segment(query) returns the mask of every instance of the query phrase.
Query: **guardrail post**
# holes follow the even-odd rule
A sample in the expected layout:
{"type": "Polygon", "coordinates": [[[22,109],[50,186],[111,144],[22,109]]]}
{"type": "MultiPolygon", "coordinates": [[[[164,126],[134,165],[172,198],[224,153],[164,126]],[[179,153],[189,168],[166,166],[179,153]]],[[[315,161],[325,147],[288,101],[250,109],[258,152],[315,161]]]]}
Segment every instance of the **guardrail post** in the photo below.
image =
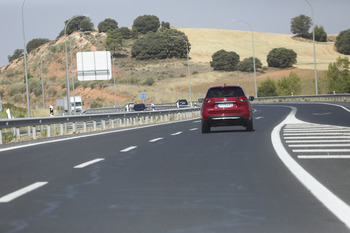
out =
{"type": "Polygon", "coordinates": [[[0,131],[0,144],[3,144],[2,129],[1,128],[0,131]]]}
{"type": "Polygon", "coordinates": [[[97,127],[96,126],[96,121],[93,121],[93,129],[95,132],[97,127]]]}
{"type": "Polygon", "coordinates": [[[36,138],[36,126],[33,126],[32,128],[33,136],[34,141],[36,138]]]}
{"type": "Polygon", "coordinates": [[[17,139],[21,138],[20,137],[20,128],[15,128],[15,134],[17,139]]]}
{"type": "Polygon", "coordinates": [[[85,120],[83,123],[83,128],[84,132],[87,132],[87,122],[85,120]]]}
{"type": "Polygon", "coordinates": [[[76,132],[76,122],[72,122],[72,129],[74,135],[76,132]]]}
{"type": "Polygon", "coordinates": [[[103,131],[106,127],[106,125],[105,120],[101,120],[102,126],[103,131]]]}
{"type": "Polygon", "coordinates": [[[27,131],[29,138],[31,135],[31,127],[29,126],[27,126],[27,131]]]}
{"type": "Polygon", "coordinates": [[[112,128],[115,128],[114,124],[114,122],[115,124],[114,119],[110,119],[110,123],[112,128]]]}
{"type": "Polygon", "coordinates": [[[46,126],[47,132],[47,137],[51,137],[51,126],[49,125],[46,126]]]}

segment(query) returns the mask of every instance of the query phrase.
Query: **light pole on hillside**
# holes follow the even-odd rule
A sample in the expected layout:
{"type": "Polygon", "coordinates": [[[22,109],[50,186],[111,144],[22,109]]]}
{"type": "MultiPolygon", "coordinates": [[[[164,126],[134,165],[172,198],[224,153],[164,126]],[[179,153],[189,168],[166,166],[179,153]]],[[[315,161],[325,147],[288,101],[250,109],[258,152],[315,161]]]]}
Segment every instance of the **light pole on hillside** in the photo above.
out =
{"type": "Polygon", "coordinates": [[[69,19],[65,25],[64,31],[65,33],[65,47],[66,65],[66,76],[67,94],[67,101],[68,113],[70,116],[71,112],[70,97],[69,77],[68,72],[68,64],[67,47],[67,41],[66,30],[68,25],[74,18],[81,17],[86,17],[86,15],[77,15],[75,16],[74,16],[70,19],[69,19]]]}
{"type": "Polygon", "coordinates": [[[30,101],[29,97],[28,80],[28,73],[27,68],[26,53],[27,55],[26,47],[25,34],[24,23],[23,10],[25,2],[25,0],[23,0],[22,6],[21,10],[22,8],[21,14],[22,12],[22,30],[23,34],[24,52],[24,58],[25,72],[26,90],[27,102],[27,106],[28,118],[30,118],[30,101]]]}
{"type": "Polygon", "coordinates": [[[180,38],[185,42],[187,51],[187,62],[188,72],[189,88],[190,102],[191,108],[192,106],[192,101],[191,86],[190,70],[189,57],[189,49],[187,41],[181,36],[171,36],[172,38],[176,38],[176,37],[180,38]]]}
{"type": "Polygon", "coordinates": [[[317,96],[318,94],[317,73],[317,69],[316,56],[315,41],[314,24],[314,14],[312,6],[308,1],[309,0],[305,0],[308,5],[310,6],[312,14],[312,19],[313,35],[313,41],[314,63],[315,80],[315,92],[317,96]]]}
{"type": "Polygon", "coordinates": [[[250,24],[243,20],[239,19],[236,19],[232,21],[235,22],[239,21],[244,23],[247,24],[251,31],[252,43],[253,59],[254,78],[255,92],[255,97],[258,97],[257,92],[257,87],[256,72],[255,55],[254,43],[254,39],[253,30],[250,24]]]}

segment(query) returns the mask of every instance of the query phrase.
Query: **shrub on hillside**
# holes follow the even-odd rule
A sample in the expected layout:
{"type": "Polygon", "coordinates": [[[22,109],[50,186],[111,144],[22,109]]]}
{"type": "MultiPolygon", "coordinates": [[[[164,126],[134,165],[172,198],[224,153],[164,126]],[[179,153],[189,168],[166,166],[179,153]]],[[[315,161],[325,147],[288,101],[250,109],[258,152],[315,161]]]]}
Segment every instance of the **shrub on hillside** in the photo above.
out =
{"type": "Polygon", "coordinates": [[[301,80],[299,76],[296,73],[292,72],[291,72],[288,77],[282,77],[282,79],[277,82],[277,86],[279,95],[282,96],[296,95],[300,94],[301,90],[301,80]]]}
{"type": "Polygon", "coordinates": [[[317,24],[314,29],[315,39],[315,41],[323,42],[327,42],[327,34],[324,30],[323,26],[318,27],[317,24]]]}
{"type": "Polygon", "coordinates": [[[36,38],[38,39],[33,39],[27,43],[27,44],[26,48],[28,53],[29,53],[42,45],[48,42],[50,42],[50,40],[49,39],[41,38],[36,38]]]}
{"type": "Polygon", "coordinates": [[[160,25],[160,21],[158,17],[153,15],[144,15],[136,18],[133,23],[132,30],[137,32],[140,33],[145,34],[149,32],[155,32],[159,29],[160,25]]]}
{"type": "Polygon", "coordinates": [[[338,58],[335,63],[330,63],[328,69],[327,74],[326,74],[329,85],[329,93],[333,93],[334,90],[337,93],[349,93],[350,91],[350,62],[348,58],[347,57],[343,58],[338,58]]]}
{"type": "Polygon", "coordinates": [[[261,82],[261,83],[258,88],[258,93],[257,93],[259,97],[265,97],[278,96],[277,91],[276,82],[269,78],[266,80],[261,82]]]}
{"type": "Polygon", "coordinates": [[[113,19],[108,18],[98,24],[98,29],[100,33],[103,32],[107,32],[109,30],[114,30],[118,28],[118,23],[113,19]]]}
{"type": "Polygon", "coordinates": [[[190,50],[190,44],[187,37],[184,33],[174,29],[167,29],[156,32],[150,32],[144,37],[137,39],[133,45],[131,51],[132,56],[138,60],[155,59],[163,59],[176,57],[177,58],[187,58],[187,47],[185,41],[186,41],[188,45],[188,49],[190,50]]]}
{"type": "MultiPolygon", "coordinates": [[[[243,72],[253,72],[254,70],[254,66],[253,57],[249,57],[251,58],[246,58],[242,61],[240,61],[237,65],[237,69],[243,72]]],[[[260,69],[262,66],[262,65],[261,61],[257,58],[255,58],[255,67],[256,69],[260,69]]]]}
{"type": "Polygon", "coordinates": [[[339,33],[339,34],[336,38],[336,40],[335,45],[338,52],[346,55],[350,55],[350,29],[343,31],[339,33]]]}
{"type": "Polygon", "coordinates": [[[212,60],[210,63],[211,67],[213,67],[215,71],[216,70],[229,71],[233,71],[237,69],[238,68],[236,68],[239,61],[239,56],[237,53],[233,52],[228,52],[222,49],[216,52],[212,55],[212,60]]]}
{"type": "Polygon", "coordinates": [[[268,53],[267,58],[267,62],[269,67],[284,68],[289,67],[291,67],[297,62],[296,57],[297,59],[297,55],[292,49],[280,48],[274,48],[268,53]]]}

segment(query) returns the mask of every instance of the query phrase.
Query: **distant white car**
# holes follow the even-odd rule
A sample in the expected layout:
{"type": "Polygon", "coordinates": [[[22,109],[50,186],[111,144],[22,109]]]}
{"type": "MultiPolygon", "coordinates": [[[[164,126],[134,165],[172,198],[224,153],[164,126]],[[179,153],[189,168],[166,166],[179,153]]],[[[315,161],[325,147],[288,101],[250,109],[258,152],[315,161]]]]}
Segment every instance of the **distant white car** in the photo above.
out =
{"type": "Polygon", "coordinates": [[[128,111],[126,112],[131,111],[134,109],[134,103],[128,103],[127,105],[126,103],[125,110],[128,111]]]}

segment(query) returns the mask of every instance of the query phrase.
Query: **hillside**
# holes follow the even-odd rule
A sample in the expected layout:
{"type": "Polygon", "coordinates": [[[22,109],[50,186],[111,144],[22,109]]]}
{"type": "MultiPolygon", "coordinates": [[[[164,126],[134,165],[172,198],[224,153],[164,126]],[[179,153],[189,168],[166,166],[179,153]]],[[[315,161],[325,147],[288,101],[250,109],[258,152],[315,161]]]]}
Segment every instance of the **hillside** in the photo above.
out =
{"type": "MultiPolygon", "coordinates": [[[[123,56],[116,59],[117,95],[117,106],[123,105],[129,102],[141,102],[140,93],[147,93],[147,103],[174,102],[180,98],[189,99],[189,80],[187,74],[187,61],[174,59],[151,61],[137,61],[129,57],[132,40],[124,42],[123,56]]],[[[251,32],[242,31],[203,29],[177,28],[188,36],[191,45],[190,58],[192,99],[195,100],[203,96],[210,85],[226,83],[241,84],[249,95],[254,95],[253,73],[236,72],[214,72],[209,64],[212,54],[221,49],[229,51],[234,51],[240,55],[241,60],[252,56],[251,32]]],[[[303,80],[303,89],[302,94],[314,94],[313,53],[313,41],[297,40],[290,35],[254,32],[255,55],[266,66],[266,56],[271,49],[281,47],[292,49],[298,54],[297,63],[293,69],[282,70],[269,68],[263,72],[257,72],[258,83],[269,77],[276,80],[288,75],[292,71],[297,73],[303,80]]],[[[29,54],[27,61],[29,73],[35,77],[41,86],[40,75],[40,55],[43,61],[43,73],[45,84],[45,98],[46,107],[50,104],[54,106],[57,98],[65,98],[66,91],[64,37],[46,44],[29,54]]],[[[0,89],[5,92],[2,103],[10,102],[26,108],[23,57],[0,69],[0,89]]],[[[98,82],[76,82],[75,94],[82,96],[86,109],[95,104],[107,107],[114,106],[114,95],[113,80],[98,82]]],[[[80,51],[91,51],[104,50],[105,34],[94,32],[87,34],[77,32],[72,35],[73,64],[75,64],[75,54],[80,51]]],[[[341,55],[333,50],[334,42],[316,43],[318,76],[320,81],[320,87],[329,63],[334,62],[341,55]]],[[[34,108],[35,104],[42,108],[42,96],[39,90],[30,94],[31,107],[34,108]]]]}

